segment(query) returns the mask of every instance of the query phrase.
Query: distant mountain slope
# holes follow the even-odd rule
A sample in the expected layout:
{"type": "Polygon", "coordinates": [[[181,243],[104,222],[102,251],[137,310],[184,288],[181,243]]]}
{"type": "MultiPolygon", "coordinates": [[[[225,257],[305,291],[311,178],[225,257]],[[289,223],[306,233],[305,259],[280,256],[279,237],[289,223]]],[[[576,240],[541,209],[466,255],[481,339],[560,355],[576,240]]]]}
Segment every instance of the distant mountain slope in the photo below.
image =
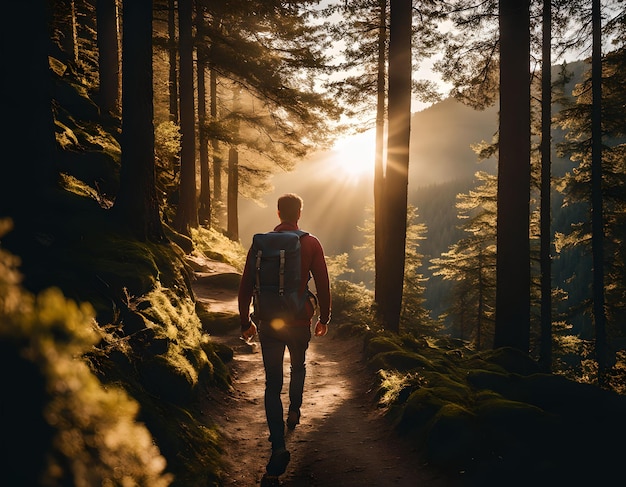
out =
{"type": "Polygon", "coordinates": [[[478,169],[493,171],[496,166],[495,160],[485,161],[479,167],[477,157],[470,146],[483,140],[491,142],[498,129],[497,107],[493,106],[481,111],[474,110],[452,98],[448,98],[412,116],[410,147],[410,186],[414,187],[427,186],[459,179],[471,178],[478,169]]]}

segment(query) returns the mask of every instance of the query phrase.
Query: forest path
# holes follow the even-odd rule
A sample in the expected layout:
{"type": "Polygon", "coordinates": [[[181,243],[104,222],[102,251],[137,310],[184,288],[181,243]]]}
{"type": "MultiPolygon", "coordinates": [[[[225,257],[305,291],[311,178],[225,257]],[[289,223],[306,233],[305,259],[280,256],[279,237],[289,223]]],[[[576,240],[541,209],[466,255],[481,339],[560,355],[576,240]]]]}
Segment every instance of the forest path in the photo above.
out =
{"type": "MultiPolygon", "coordinates": [[[[438,487],[460,485],[457,479],[443,473],[436,473],[423,464],[414,448],[395,433],[377,405],[374,388],[375,378],[362,359],[362,340],[336,337],[332,331],[325,337],[312,337],[307,355],[307,374],[300,424],[286,435],[287,448],[291,451],[291,460],[280,482],[285,487],[351,487],[384,486],[415,487],[419,486],[438,487]]],[[[224,458],[226,465],[225,486],[259,486],[270,452],[263,402],[264,388],[264,375],[258,335],[249,345],[239,338],[239,329],[226,335],[212,336],[213,340],[229,345],[234,351],[234,359],[228,364],[233,380],[233,390],[228,394],[212,389],[202,406],[207,418],[217,423],[224,437],[224,458]]],[[[237,314],[236,288],[214,285],[220,280],[200,279],[193,284],[197,299],[210,311],[237,314]]],[[[287,350],[285,358],[285,384],[283,388],[283,405],[288,405],[287,386],[289,378],[289,355],[287,350]]],[[[213,274],[234,271],[220,266],[213,274]]]]}

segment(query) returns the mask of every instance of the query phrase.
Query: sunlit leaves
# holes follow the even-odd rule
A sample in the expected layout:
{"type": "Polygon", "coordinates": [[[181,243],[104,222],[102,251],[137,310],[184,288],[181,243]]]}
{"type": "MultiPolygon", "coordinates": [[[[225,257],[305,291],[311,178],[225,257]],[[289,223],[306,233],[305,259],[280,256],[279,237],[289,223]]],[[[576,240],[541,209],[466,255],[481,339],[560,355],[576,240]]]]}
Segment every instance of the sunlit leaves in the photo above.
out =
{"type": "MultiPolygon", "coordinates": [[[[619,318],[626,308],[626,267],[624,254],[626,199],[626,180],[625,163],[626,147],[622,142],[626,132],[623,115],[626,99],[623,73],[626,68],[626,50],[622,47],[604,56],[603,63],[602,130],[603,134],[602,169],[602,200],[604,219],[605,275],[606,309],[610,333],[622,334],[626,332],[619,318]]],[[[558,114],[557,123],[565,132],[565,141],[557,147],[561,153],[569,156],[574,165],[572,170],[556,181],[556,189],[563,193],[564,205],[582,207],[581,220],[573,223],[567,233],[557,233],[555,240],[556,250],[562,253],[564,249],[581,248],[589,255],[591,251],[591,141],[591,94],[589,77],[587,75],[574,91],[576,102],[568,105],[558,114]]]]}
{"type": "MultiPolygon", "coordinates": [[[[0,343],[5,351],[15,351],[9,372],[20,379],[31,378],[34,370],[42,380],[25,384],[29,388],[45,387],[43,391],[35,391],[26,398],[10,388],[3,391],[3,411],[13,411],[2,418],[3,441],[9,449],[24,443],[13,436],[31,431],[28,425],[37,419],[28,415],[39,409],[52,435],[52,442],[48,444],[45,431],[39,431],[26,439],[31,442],[33,451],[45,450],[46,463],[39,472],[25,472],[25,478],[31,475],[39,477],[42,485],[148,485],[158,487],[170,485],[172,477],[164,472],[166,464],[146,427],[137,421],[139,405],[117,386],[104,387],[82,358],[98,342],[99,334],[95,330],[94,313],[91,306],[67,300],[59,290],[51,288],[34,297],[21,288],[16,270],[17,260],[0,250],[0,343]],[[21,401],[37,398],[41,403],[30,403],[26,409],[17,406],[21,401]]],[[[36,469],[40,459],[31,457],[31,453],[19,449],[10,455],[14,462],[36,469]]],[[[9,477],[7,482],[20,481],[9,477]]]]}

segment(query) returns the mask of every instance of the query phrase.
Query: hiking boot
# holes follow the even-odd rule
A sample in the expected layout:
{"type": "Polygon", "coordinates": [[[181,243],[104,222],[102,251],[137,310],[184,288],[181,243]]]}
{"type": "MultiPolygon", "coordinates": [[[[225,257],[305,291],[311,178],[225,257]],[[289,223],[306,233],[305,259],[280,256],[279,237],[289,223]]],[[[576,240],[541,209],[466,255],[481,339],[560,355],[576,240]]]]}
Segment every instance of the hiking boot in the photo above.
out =
{"type": "Polygon", "coordinates": [[[290,460],[290,452],[284,447],[280,447],[280,448],[273,450],[269,461],[266,467],[266,471],[268,476],[277,477],[284,473],[290,460]]]}
{"type": "Polygon", "coordinates": [[[299,422],[300,416],[300,412],[298,411],[289,411],[286,423],[289,430],[293,430],[300,421],[299,422]]]}
{"type": "Polygon", "coordinates": [[[265,473],[260,482],[261,487],[275,487],[280,486],[280,482],[278,476],[273,476],[266,474],[265,473]]]}

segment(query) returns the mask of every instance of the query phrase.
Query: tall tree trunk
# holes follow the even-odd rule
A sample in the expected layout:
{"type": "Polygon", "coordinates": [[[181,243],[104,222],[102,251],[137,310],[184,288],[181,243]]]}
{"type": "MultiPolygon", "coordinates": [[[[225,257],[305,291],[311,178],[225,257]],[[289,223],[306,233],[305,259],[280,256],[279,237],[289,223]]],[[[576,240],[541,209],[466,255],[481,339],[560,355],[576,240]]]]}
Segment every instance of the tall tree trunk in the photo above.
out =
{"type": "Polygon", "coordinates": [[[168,42],[169,64],[169,105],[170,121],[178,124],[179,120],[178,93],[177,51],[176,36],[176,0],[168,0],[168,42]]]}
{"type": "Polygon", "coordinates": [[[481,246],[478,250],[478,266],[477,264],[478,274],[477,292],[478,298],[476,328],[476,339],[477,349],[481,350],[483,346],[482,340],[483,320],[485,312],[485,298],[484,271],[483,247],[481,246]]]}
{"type": "MultiPolygon", "coordinates": [[[[197,46],[197,81],[198,103],[198,123],[200,172],[200,191],[198,213],[199,222],[207,227],[211,227],[211,200],[210,187],[209,164],[208,141],[206,114],[206,83],[205,78],[207,60],[206,49],[204,45],[197,46]]],[[[204,21],[204,17],[200,3],[196,2],[196,24],[199,28],[204,21]]]]}
{"type": "Polygon", "coordinates": [[[551,116],[552,97],[551,92],[551,43],[552,9],[550,0],[543,1],[542,39],[541,132],[541,171],[540,194],[540,256],[541,278],[541,326],[540,363],[545,372],[551,372],[552,366],[552,299],[551,270],[551,116]]]}
{"type": "Polygon", "coordinates": [[[494,347],[510,346],[527,353],[529,349],[530,305],[530,254],[529,231],[530,167],[530,27],[529,0],[499,0],[500,41],[500,109],[497,222],[496,321],[494,347]]]}
{"type": "Polygon", "coordinates": [[[386,238],[385,246],[388,281],[384,290],[385,295],[382,316],[383,324],[388,331],[398,332],[403,292],[407,219],[408,174],[411,104],[411,46],[412,4],[411,0],[391,0],[390,9],[389,81],[388,98],[388,109],[389,123],[385,185],[384,223],[386,238]]]}
{"type": "Polygon", "coordinates": [[[178,4],[180,64],[180,99],[181,143],[181,160],[180,195],[174,222],[174,226],[177,231],[185,235],[190,235],[190,229],[198,227],[197,198],[195,149],[195,120],[193,52],[194,47],[192,31],[193,11],[193,0],[178,0],[178,4]]]}
{"type": "MultiPolygon", "coordinates": [[[[238,220],[238,199],[239,185],[238,152],[235,146],[229,149],[228,172],[227,203],[227,234],[230,239],[234,241],[239,241],[238,220]]],[[[241,88],[236,86],[233,91],[233,112],[236,116],[240,113],[241,107],[241,88]]],[[[239,122],[236,120],[233,125],[233,135],[234,143],[239,139],[239,122]]]]}
{"type": "Polygon", "coordinates": [[[227,229],[227,234],[230,239],[235,242],[239,241],[238,222],[238,152],[235,147],[231,147],[229,151],[228,169],[229,167],[228,176],[227,207],[228,220],[227,229]]]}
{"type": "Polygon", "coordinates": [[[99,103],[101,110],[105,113],[119,114],[120,92],[120,63],[119,48],[118,15],[117,0],[97,0],[96,5],[97,29],[98,60],[99,80],[99,103]]]}
{"type": "Polygon", "coordinates": [[[602,183],[602,87],[601,13],[601,0],[592,0],[592,37],[593,41],[592,50],[592,112],[591,116],[592,156],[591,172],[592,210],[592,248],[593,270],[593,308],[595,331],[595,351],[600,382],[602,382],[607,368],[607,345],[604,282],[604,233],[602,183]]]}
{"type": "Polygon", "coordinates": [[[384,214],[383,205],[385,200],[384,191],[385,182],[383,153],[384,145],[384,134],[386,111],[386,83],[387,75],[386,68],[387,36],[387,0],[379,0],[378,4],[380,10],[379,14],[378,51],[377,96],[376,133],[374,181],[374,211],[375,233],[375,300],[378,314],[384,307],[383,300],[386,294],[382,291],[386,286],[385,272],[386,268],[384,242],[385,237],[384,228],[384,214]]]}
{"type": "Polygon", "coordinates": [[[47,209],[46,201],[51,188],[55,187],[58,180],[55,157],[56,152],[55,129],[52,108],[52,81],[48,57],[49,51],[50,34],[48,13],[45,2],[10,2],[3,6],[4,27],[1,31],[3,50],[3,62],[12,72],[3,77],[4,107],[10,119],[1,132],[7,153],[13,147],[12,157],[4,155],[0,164],[2,171],[0,178],[0,217],[13,217],[16,230],[23,224],[26,231],[32,225],[33,211],[37,214],[47,209]],[[23,220],[19,215],[28,215],[23,220]]]}
{"type": "MultiPolygon", "coordinates": [[[[215,136],[211,139],[213,174],[213,218],[221,225],[223,212],[222,195],[222,159],[220,153],[220,146],[219,141],[215,136]]],[[[211,68],[210,75],[210,116],[213,123],[217,123],[217,73],[211,68]]]]}
{"type": "Polygon", "coordinates": [[[120,182],[120,190],[115,202],[114,208],[123,223],[138,239],[145,240],[161,241],[165,240],[160,214],[156,188],[155,157],[154,152],[152,38],[152,0],[124,0],[123,5],[122,70],[122,131],[121,144],[122,152],[120,182]]]}
{"type": "Polygon", "coordinates": [[[60,33],[58,40],[61,48],[66,54],[68,59],[75,67],[78,60],[77,25],[75,4],[74,0],[56,0],[55,2],[51,2],[53,11],[53,21],[60,33]]]}

